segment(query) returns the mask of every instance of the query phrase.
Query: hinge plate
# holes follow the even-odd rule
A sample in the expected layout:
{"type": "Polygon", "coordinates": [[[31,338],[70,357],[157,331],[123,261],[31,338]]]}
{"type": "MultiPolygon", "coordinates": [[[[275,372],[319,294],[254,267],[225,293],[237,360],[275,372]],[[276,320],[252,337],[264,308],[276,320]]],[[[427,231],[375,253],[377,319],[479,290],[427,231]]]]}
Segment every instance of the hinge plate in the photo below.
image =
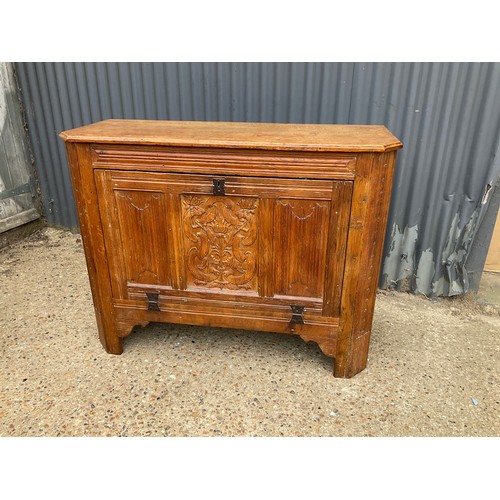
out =
{"type": "Polygon", "coordinates": [[[146,292],[146,293],[148,300],[148,310],[156,311],[160,311],[158,300],[159,300],[159,293],[146,292]]]}
{"type": "Polygon", "coordinates": [[[3,190],[0,194],[0,200],[11,198],[21,194],[30,193],[32,194],[32,197],[34,197],[34,186],[31,180],[26,183],[11,189],[3,190]]]}
{"type": "Polygon", "coordinates": [[[292,315],[290,322],[290,323],[303,324],[304,324],[303,315],[304,310],[304,306],[298,305],[291,305],[292,315]]]}

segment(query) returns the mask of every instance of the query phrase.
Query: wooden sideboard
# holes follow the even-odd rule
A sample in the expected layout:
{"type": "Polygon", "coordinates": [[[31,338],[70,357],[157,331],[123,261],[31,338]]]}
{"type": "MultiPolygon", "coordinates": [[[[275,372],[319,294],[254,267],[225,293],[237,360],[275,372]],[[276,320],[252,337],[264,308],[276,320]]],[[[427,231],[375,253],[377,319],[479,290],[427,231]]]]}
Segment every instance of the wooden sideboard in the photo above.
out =
{"type": "Polygon", "coordinates": [[[121,120],[107,120],[60,133],[66,147],[101,342],[108,353],[122,354],[122,337],[129,335],[135,325],[162,322],[237,328],[294,334],[317,343],[326,355],[334,358],[334,376],[351,377],[366,367],[377,285],[397,150],[403,146],[384,126],[279,124],[121,120]]]}

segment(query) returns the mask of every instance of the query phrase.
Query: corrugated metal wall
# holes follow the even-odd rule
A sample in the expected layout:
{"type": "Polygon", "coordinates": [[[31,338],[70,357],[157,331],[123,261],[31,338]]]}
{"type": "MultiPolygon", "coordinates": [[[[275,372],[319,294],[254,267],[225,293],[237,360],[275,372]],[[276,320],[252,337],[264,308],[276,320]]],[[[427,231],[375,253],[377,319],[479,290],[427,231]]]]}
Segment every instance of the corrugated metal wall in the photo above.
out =
{"type": "Polygon", "coordinates": [[[406,145],[398,156],[381,279],[381,285],[402,287],[430,295],[452,295],[462,293],[468,289],[466,263],[474,237],[488,205],[487,186],[494,186],[500,170],[500,63],[68,63],[17,63],[16,67],[24,98],[31,136],[48,222],[68,227],[77,226],[77,220],[63,144],[56,136],[60,131],[108,118],[324,123],[384,124],[406,145]]]}

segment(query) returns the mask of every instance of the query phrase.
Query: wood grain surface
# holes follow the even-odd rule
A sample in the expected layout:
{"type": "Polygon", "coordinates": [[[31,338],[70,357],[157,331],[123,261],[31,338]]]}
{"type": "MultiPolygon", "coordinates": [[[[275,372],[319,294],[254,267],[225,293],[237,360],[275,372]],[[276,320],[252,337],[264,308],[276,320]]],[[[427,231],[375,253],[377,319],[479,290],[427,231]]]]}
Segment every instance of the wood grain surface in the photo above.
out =
{"type": "Polygon", "coordinates": [[[285,124],[277,123],[223,122],[143,120],[122,120],[110,119],[62,132],[60,137],[69,142],[82,142],[179,146],[264,149],[271,150],[357,152],[368,151],[388,151],[401,148],[403,144],[382,125],[285,124]]]}

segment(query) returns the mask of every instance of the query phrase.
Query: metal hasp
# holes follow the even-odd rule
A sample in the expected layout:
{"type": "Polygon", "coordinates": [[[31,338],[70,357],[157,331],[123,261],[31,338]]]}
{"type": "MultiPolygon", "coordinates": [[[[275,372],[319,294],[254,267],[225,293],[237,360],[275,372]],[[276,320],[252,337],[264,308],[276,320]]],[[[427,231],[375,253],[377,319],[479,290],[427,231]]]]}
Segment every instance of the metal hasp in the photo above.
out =
{"type": "Polygon", "coordinates": [[[146,293],[148,300],[148,310],[156,311],[160,311],[159,305],[158,303],[159,297],[159,293],[152,293],[146,292],[146,293]]]}
{"type": "Polygon", "coordinates": [[[291,305],[292,315],[290,322],[292,325],[293,323],[300,324],[304,324],[303,315],[304,310],[304,306],[296,305],[291,305]]]}
{"type": "Polygon", "coordinates": [[[213,181],[213,194],[215,195],[219,195],[224,196],[225,194],[225,179],[220,179],[214,178],[213,181]]]}

